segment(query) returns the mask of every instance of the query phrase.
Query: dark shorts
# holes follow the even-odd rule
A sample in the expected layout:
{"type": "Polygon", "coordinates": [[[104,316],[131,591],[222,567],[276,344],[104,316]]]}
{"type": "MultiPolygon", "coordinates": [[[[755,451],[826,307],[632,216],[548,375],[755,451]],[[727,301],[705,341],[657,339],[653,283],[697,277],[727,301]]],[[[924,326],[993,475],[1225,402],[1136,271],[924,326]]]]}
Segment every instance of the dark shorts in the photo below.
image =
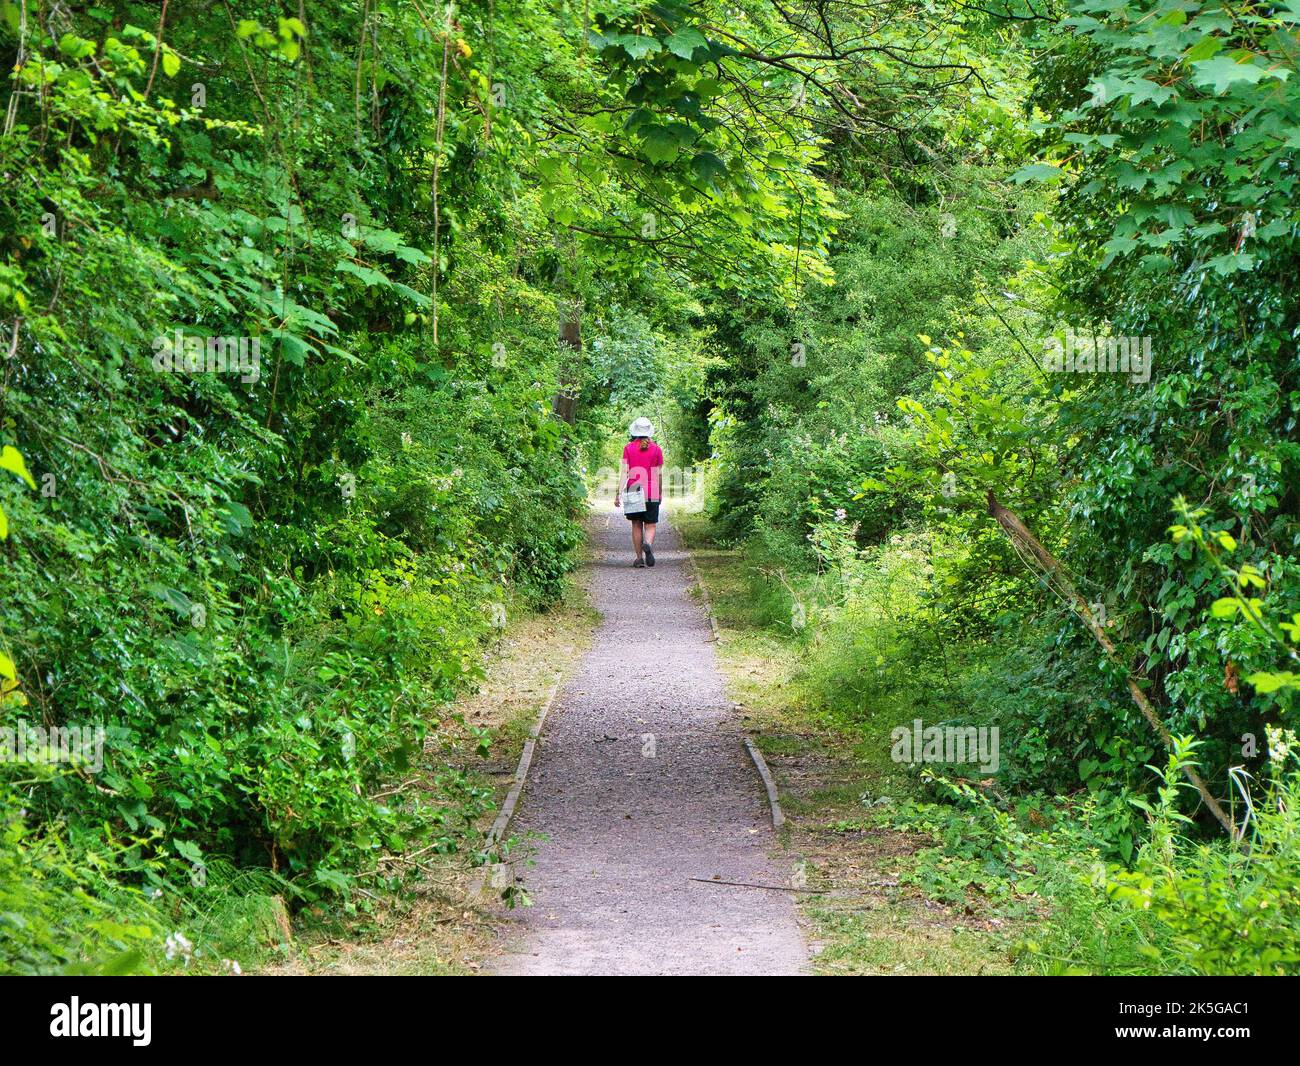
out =
{"type": "Polygon", "coordinates": [[[660,501],[646,501],[646,511],[625,516],[632,522],[642,521],[651,524],[657,524],[659,517],[660,501]]]}

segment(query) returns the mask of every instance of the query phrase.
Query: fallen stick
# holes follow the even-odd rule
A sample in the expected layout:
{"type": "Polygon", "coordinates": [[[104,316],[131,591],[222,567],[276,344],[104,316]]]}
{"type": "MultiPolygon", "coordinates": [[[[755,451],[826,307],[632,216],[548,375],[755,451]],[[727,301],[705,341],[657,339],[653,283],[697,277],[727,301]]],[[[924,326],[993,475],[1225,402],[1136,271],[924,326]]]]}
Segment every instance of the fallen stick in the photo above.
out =
{"type": "Polygon", "coordinates": [[[688,880],[706,884],[756,888],[774,891],[791,892],[803,892],[815,894],[826,894],[826,890],[820,890],[808,888],[798,888],[790,886],[772,885],[756,883],[690,877],[688,880]]]}

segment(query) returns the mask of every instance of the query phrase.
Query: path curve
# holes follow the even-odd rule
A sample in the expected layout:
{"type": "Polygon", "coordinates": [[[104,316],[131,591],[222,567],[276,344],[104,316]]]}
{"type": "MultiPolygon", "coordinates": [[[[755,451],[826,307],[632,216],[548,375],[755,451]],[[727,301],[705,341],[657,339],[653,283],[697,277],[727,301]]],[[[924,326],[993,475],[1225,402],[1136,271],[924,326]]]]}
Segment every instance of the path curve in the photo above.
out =
{"type": "Polygon", "coordinates": [[[655,569],[633,570],[626,519],[611,511],[600,511],[589,524],[594,556],[587,573],[589,589],[602,618],[592,646],[555,700],[510,837],[541,832],[532,866],[514,864],[534,906],[512,913],[512,943],[493,968],[499,974],[798,974],[807,972],[807,955],[791,893],[694,882],[695,877],[777,885],[789,883],[791,873],[768,856],[775,843],[762,785],[750,762],[723,687],[707,617],[687,593],[686,555],[674,530],[661,521],[655,569]]]}

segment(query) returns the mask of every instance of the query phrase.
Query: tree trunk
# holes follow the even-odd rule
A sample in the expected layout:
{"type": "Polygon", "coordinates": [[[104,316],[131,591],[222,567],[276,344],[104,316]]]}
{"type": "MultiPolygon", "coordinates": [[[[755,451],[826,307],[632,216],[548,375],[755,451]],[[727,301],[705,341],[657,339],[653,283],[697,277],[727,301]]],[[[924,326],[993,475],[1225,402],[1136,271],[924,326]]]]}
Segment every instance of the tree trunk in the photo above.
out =
{"type": "MultiPolygon", "coordinates": [[[[1083,621],[1108,658],[1123,670],[1130,695],[1166,748],[1173,750],[1173,737],[1138,684],[1137,677],[1120,658],[1114,645],[1082,596],[1078,592],[1064,567],[1033,535],[1018,516],[1002,505],[990,489],[987,493],[988,511],[1020,551],[1026,553],[1051,580],[1068,604],[1083,621]]],[[[1185,766],[1183,771],[1200,795],[1205,805],[1235,841],[1236,835],[1235,827],[1194,768],[1185,766]]]]}
{"type": "Polygon", "coordinates": [[[575,422],[578,393],[578,384],[582,355],[581,320],[581,304],[578,298],[564,301],[558,338],[561,350],[561,362],[557,389],[552,402],[553,413],[570,425],[575,422]]]}

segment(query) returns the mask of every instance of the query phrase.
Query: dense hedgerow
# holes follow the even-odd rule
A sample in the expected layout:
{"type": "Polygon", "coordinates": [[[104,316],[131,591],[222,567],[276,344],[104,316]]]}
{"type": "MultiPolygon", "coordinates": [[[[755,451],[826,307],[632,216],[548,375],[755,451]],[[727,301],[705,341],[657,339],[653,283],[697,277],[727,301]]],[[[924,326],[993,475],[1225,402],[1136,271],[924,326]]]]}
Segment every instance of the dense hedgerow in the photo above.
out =
{"type": "MultiPolygon", "coordinates": [[[[550,413],[559,344],[535,312],[554,303],[522,280],[500,290],[493,329],[514,357],[500,368],[477,356],[485,310],[470,300],[443,314],[441,342],[433,343],[423,177],[404,173],[410,142],[435,133],[427,89],[394,86],[381,108],[392,120],[388,138],[357,138],[349,106],[352,64],[334,51],[350,21],[321,22],[310,40],[296,19],[236,35],[219,10],[169,26],[162,70],[150,79],[153,39],[142,7],[112,4],[66,21],[52,38],[34,23],[24,28],[24,47],[43,56],[45,89],[15,99],[15,123],[1,143],[5,259],[0,286],[13,345],[2,392],[5,429],[34,479],[0,487],[8,523],[3,598],[5,652],[16,668],[0,724],[13,731],[53,725],[103,729],[102,764],[0,765],[3,829],[0,967],[36,972],[88,965],[160,965],[162,938],[172,928],[251,950],[202,915],[251,916],[329,896],[352,900],[353,885],[397,882],[395,857],[414,850],[475,853],[490,794],[467,770],[482,739],[447,717],[449,701],[479,676],[482,647],[509,614],[554,600],[581,538],[575,431],[550,413]],[[231,357],[209,354],[207,337],[232,338],[231,357]],[[191,77],[174,81],[173,56],[186,55],[191,77]],[[258,93],[283,97],[285,113],[263,108],[258,93]],[[395,788],[414,773],[427,773],[428,788],[395,788]],[[182,355],[195,338],[204,356],[188,365],[182,355]],[[311,80],[296,59],[311,48],[311,80]]],[[[467,227],[456,246],[469,255],[481,238],[467,227]]],[[[12,53],[20,29],[11,18],[4,44],[12,53]]]]}
{"type": "Polygon", "coordinates": [[[1058,924],[1031,953],[1046,968],[1120,972],[1295,972],[1294,830],[1288,813],[1296,779],[1287,741],[1300,675],[1296,298],[1293,154],[1277,140],[1300,120],[1293,56],[1286,50],[1294,14],[1245,15],[1222,6],[1104,5],[1081,0],[1067,26],[1012,41],[998,34],[977,40],[983,70],[1004,72],[1017,46],[1025,63],[971,111],[1001,110],[1002,122],[947,123],[930,130],[923,161],[904,152],[883,180],[854,168],[852,148],[834,154],[842,222],[829,250],[834,287],[808,286],[796,305],[713,300],[709,325],[732,358],[714,369],[715,530],[745,544],[762,578],[754,594],[772,624],[802,645],[802,688],[814,709],[862,736],[864,749],[884,759],[892,729],[913,721],[999,728],[1002,762],[985,798],[984,832],[964,836],[942,855],[969,873],[988,858],[1005,887],[1039,863],[1051,872],[1058,924]],[[1059,373],[1045,356],[1050,336],[1132,340],[1152,353],[1143,373],[1059,373]],[[990,499],[1012,510],[1061,567],[1052,572],[990,516],[990,499]],[[1193,762],[1237,827],[1234,842],[1190,785],[1183,770],[1193,762]],[[1131,677],[1177,740],[1176,758],[1133,701],[1131,677]],[[1032,829],[1061,797],[1048,844],[1032,829]],[[1109,653],[1085,623],[1080,600],[1115,650],[1109,653]],[[1105,861],[1127,868],[1110,883],[1094,871],[1105,861]]]}

